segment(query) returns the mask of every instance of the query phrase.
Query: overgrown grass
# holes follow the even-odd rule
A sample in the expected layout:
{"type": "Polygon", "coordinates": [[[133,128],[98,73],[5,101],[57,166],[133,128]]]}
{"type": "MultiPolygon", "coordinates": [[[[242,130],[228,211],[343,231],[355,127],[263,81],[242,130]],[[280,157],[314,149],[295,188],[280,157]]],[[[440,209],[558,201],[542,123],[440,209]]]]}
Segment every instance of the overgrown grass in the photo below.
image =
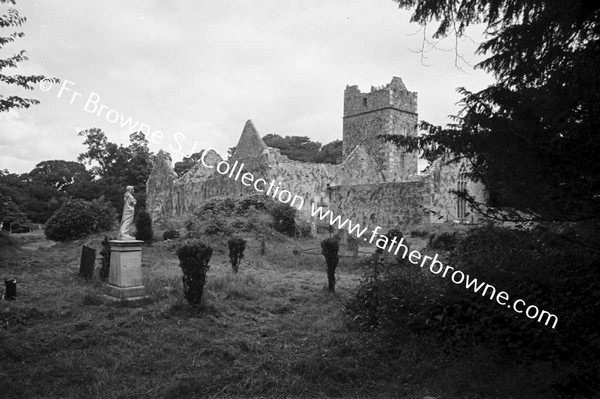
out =
{"type": "MultiPolygon", "coordinates": [[[[59,244],[43,250],[0,250],[0,273],[18,279],[18,301],[0,303],[0,397],[15,397],[321,397],[367,398],[380,397],[533,397],[537,391],[528,380],[542,373],[510,368],[492,353],[476,352],[470,357],[455,359],[438,347],[434,338],[407,335],[401,348],[385,348],[373,334],[354,329],[343,308],[357,286],[361,273],[358,261],[342,257],[337,272],[336,294],[326,291],[327,280],[324,257],[318,254],[292,254],[298,243],[290,240],[268,244],[266,256],[260,256],[260,242],[250,240],[238,274],[233,274],[225,251],[226,241],[215,237],[211,244],[215,249],[210,265],[202,306],[198,309],[189,309],[183,296],[180,267],[170,243],[160,242],[143,249],[144,281],[150,300],[141,307],[112,304],[101,298],[104,285],[97,277],[88,283],[78,276],[81,247],[85,242],[99,249],[103,234],[91,239],[59,244]]],[[[318,247],[319,239],[301,241],[305,248],[318,247]]]]}

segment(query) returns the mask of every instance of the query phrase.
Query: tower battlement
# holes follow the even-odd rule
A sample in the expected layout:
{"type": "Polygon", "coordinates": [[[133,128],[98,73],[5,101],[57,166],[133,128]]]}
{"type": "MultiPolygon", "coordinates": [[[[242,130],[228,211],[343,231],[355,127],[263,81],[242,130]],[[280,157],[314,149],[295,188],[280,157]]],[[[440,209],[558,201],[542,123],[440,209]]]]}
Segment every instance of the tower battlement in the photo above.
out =
{"type": "Polygon", "coordinates": [[[416,114],[417,112],[417,93],[408,91],[401,78],[395,76],[391,82],[383,86],[372,86],[370,92],[361,92],[357,85],[347,86],[344,93],[344,117],[348,117],[385,109],[395,109],[399,111],[416,114]]]}
{"type": "Polygon", "coordinates": [[[393,135],[416,136],[418,119],[417,108],[417,92],[409,92],[401,78],[395,77],[387,85],[378,87],[372,86],[370,92],[362,93],[356,85],[346,86],[344,94],[343,141],[343,153],[346,158],[358,145],[363,146],[371,157],[375,160],[384,176],[390,181],[404,181],[417,173],[418,153],[408,153],[377,136],[384,135],[393,135]]]}

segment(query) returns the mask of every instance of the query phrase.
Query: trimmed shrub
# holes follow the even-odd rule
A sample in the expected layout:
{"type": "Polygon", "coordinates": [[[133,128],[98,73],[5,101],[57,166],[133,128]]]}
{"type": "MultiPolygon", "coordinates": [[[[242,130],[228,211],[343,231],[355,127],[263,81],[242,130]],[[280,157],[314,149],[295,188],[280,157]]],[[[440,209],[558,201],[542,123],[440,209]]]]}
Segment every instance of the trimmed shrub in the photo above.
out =
{"type": "Polygon", "coordinates": [[[166,240],[174,240],[180,238],[181,235],[179,231],[175,229],[169,229],[163,232],[163,239],[166,240]]]}
{"type": "Polygon", "coordinates": [[[44,233],[48,239],[56,241],[68,241],[85,237],[91,234],[112,229],[115,225],[117,217],[115,210],[110,203],[101,198],[93,201],[87,201],[80,199],[71,199],[65,202],[51,217],[46,224],[44,233]]]}
{"type": "Polygon", "coordinates": [[[246,240],[240,237],[233,237],[228,240],[229,256],[232,267],[234,273],[238,273],[239,266],[243,257],[246,244],[246,240]]]}
{"type": "Polygon", "coordinates": [[[274,229],[291,237],[294,237],[296,230],[295,223],[296,209],[287,204],[276,202],[270,206],[268,210],[274,218],[273,227],[274,229]]]}
{"type": "Polygon", "coordinates": [[[198,240],[192,240],[184,243],[177,249],[177,254],[183,274],[182,280],[183,284],[184,295],[186,299],[191,306],[198,306],[201,302],[204,287],[206,280],[206,274],[209,269],[209,264],[213,251],[211,247],[198,240]]]}
{"type": "Polygon", "coordinates": [[[136,227],[136,233],[135,235],[137,240],[141,240],[147,242],[152,240],[154,235],[151,217],[149,213],[145,210],[141,210],[138,215],[135,223],[136,227]]]}
{"type": "Polygon", "coordinates": [[[339,262],[339,257],[338,253],[339,249],[339,245],[338,241],[334,238],[327,238],[321,242],[322,253],[325,257],[327,265],[328,289],[333,292],[335,289],[335,271],[339,262]]]}
{"type": "Polygon", "coordinates": [[[100,254],[102,257],[101,263],[101,267],[99,271],[99,277],[103,280],[107,280],[109,276],[110,268],[110,252],[111,254],[110,248],[109,237],[105,236],[101,244],[102,248],[100,254]]]}
{"type": "Polygon", "coordinates": [[[454,250],[460,241],[460,236],[455,232],[451,233],[445,232],[438,235],[432,234],[429,238],[428,244],[428,248],[432,250],[437,250],[450,251],[454,250]]]}

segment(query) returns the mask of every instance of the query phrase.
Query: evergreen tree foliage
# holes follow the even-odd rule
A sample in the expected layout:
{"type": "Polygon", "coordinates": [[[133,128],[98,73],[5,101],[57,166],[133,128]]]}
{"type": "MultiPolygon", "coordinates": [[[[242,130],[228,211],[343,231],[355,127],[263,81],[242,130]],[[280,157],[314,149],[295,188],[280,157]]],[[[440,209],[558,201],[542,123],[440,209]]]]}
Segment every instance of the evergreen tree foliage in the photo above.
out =
{"type": "MultiPolygon", "coordinates": [[[[597,218],[600,213],[600,82],[600,3],[588,1],[547,0],[538,2],[503,0],[468,0],[438,1],[395,0],[401,8],[413,9],[412,21],[428,27],[435,21],[440,22],[432,37],[439,38],[449,35],[464,36],[466,27],[480,23],[486,24],[486,39],[479,47],[478,52],[489,56],[476,66],[491,73],[498,79],[496,83],[476,93],[460,87],[463,110],[455,118],[455,123],[443,128],[422,121],[421,127],[427,134],[416,138],[392,136],[387,139],[412,150],[421,150],[428,161],[467,159],[472,165],[470,179],[483,182],[489,189],[492,205],[512,207],[520,212],[508,217],[513,220],[576,221],[597,218]]],[[[474,199],[463,193],[457,193],[477,208],[484,209],[474,199]]],[[[491,213],[492,217],[502,218],[499,214],[491,213]]]]}

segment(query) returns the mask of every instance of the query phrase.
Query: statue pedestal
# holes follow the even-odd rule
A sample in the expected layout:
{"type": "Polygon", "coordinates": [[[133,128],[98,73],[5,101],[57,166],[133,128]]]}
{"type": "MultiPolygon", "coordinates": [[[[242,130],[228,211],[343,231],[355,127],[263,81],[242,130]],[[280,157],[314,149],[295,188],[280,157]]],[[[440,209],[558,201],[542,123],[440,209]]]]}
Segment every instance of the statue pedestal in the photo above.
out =
{"type": "Polygon", "coordinates": [[[109,279],[106,291],[106,297],[114,300],[122,300],[133,301],[147,298],[145,287],[143,286],[141,262],[141,247],[144,241],[136,240],[130,240],[126,241],[120,240],[109,240],[111,250],[109,279]]]}

